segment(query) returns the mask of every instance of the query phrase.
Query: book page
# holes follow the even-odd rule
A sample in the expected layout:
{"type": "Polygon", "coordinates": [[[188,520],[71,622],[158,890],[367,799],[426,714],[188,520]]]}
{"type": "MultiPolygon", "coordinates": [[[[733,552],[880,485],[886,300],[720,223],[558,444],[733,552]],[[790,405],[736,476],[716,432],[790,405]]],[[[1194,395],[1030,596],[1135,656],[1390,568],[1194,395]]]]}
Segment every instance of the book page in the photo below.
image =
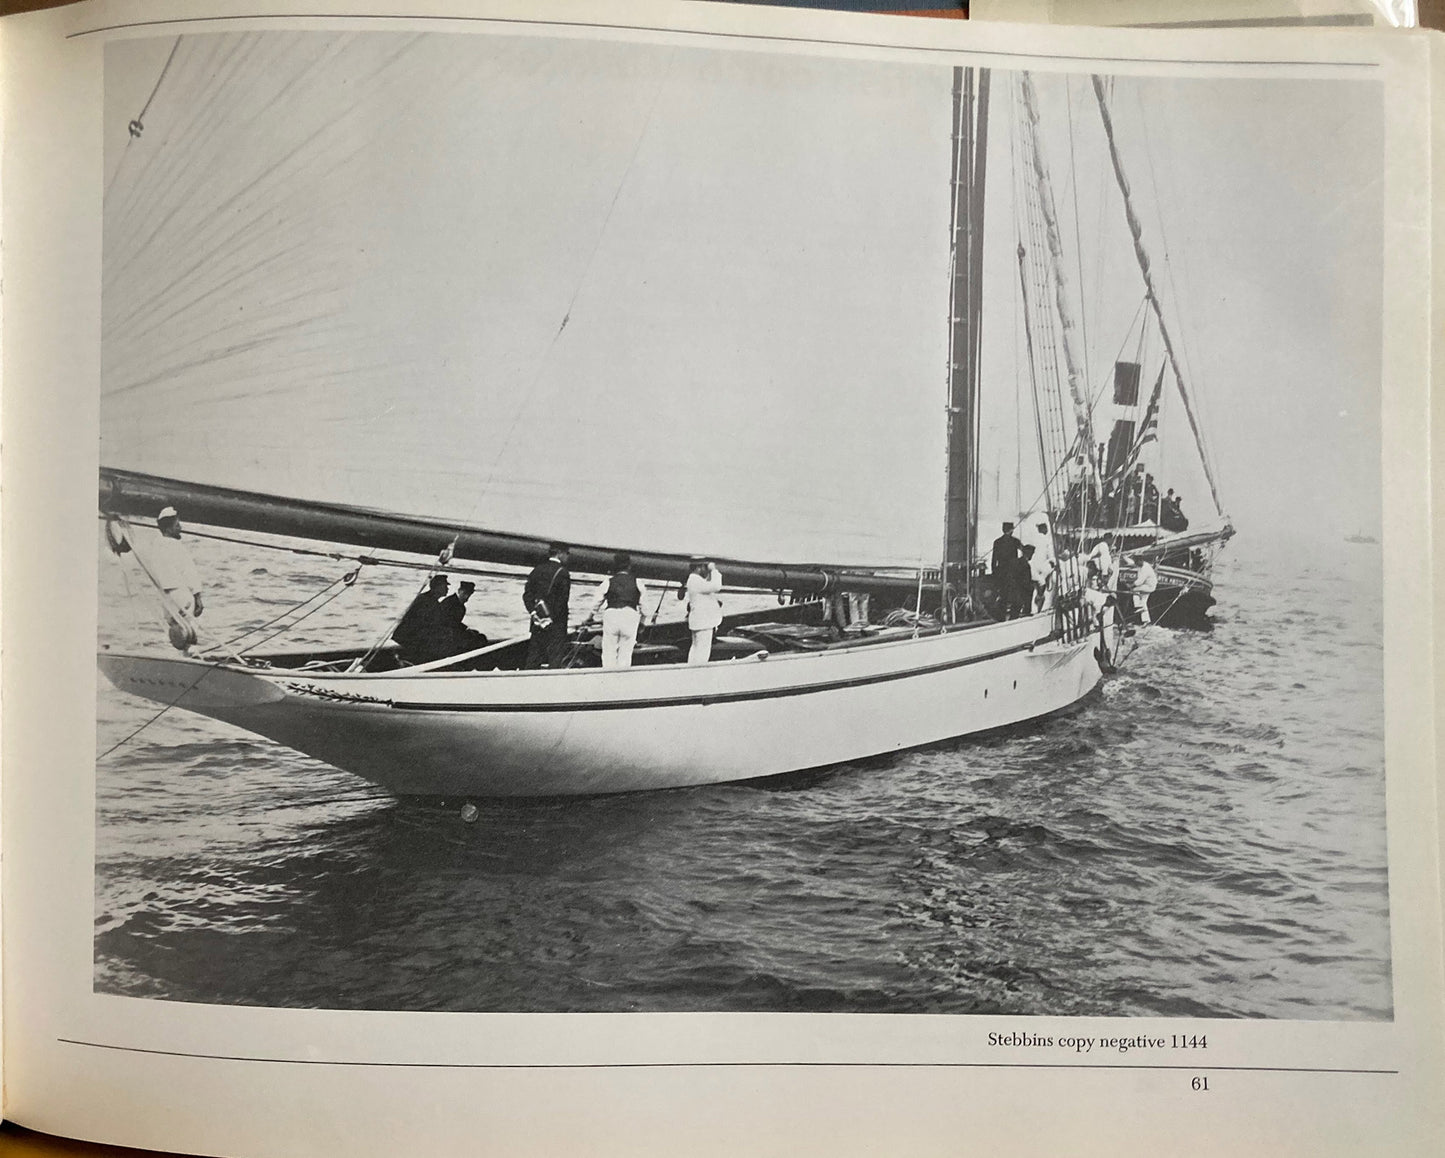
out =
{"type": "MultiPolygon", "coordinates": [[[[1445,288],[1441,285],[1445,276],[1445,250],[1442,246],[1440,227],[1445,210],[1437,193],[1433,200],[1431,307],[1434,320],[1432,327],[1432,382],[1439,381],[1445,365],[1445,344],[1438,339],[1445,316],[1445,288]]],[[[1435,112],[1432,128],[1432,187],[1438,191],[1445,176],[1445,141],[1442,135],[1441,109],[1445,107],[1445,54],[1437,37],[1432,43],[1432,106],[1435,112]]],[[[1436,629],[1438,634],[1445,620],[1440,614],[1442,594],[1445,589],[1437,575],[1435,586],[1436,629]]],[[[1433,414],[1436,445],[1441,435],[1442,413],[1437,406],[1433,414]]],[[[1441,484],[1437,476],[1433,491],[1437,521],[1442,510],[1438,488],[1441,484]]],[[[1437,806],[1445,820],[1445,793],[1437,797],[1437,806]]],[[[1442,886],[1445,886],[1445,857],[1436,860],[1442,874],[1442,886]]],[[[1437,656],[1442,652],[1437,636],[1437,656]]],[[[1437,728],[1440,726],[1437,711],[1437,728]]]]}
{"type": "Polygon", "coordinates": [[[966,1142],[1003,1153],[1432,1153],[1441,1128],[1441,939],[1430,488],[1434,55],[1430,35],[1357,29],[1161,32],[1013,27],[718,5],[490,3],[455,12],[107,3],[15,18],[4,25],[4,1114],[51,1133],[185,1153],[947,1153],[966,1142]],[[437,579],[478,645],[432,658],[400,626],[437,579]],[[620,635],[602,581],[644,621],[620,635]]]}
{"type": "Polygon", "coordinates": [[[1095,2],[1091,0],[974,0],[969,10],[970,19],[981,20],[1147,27],[1184,26],[1207,27],[1280,27],[1293,25],[1342,26],[1375,25],[1397,27],[1418,26],[1418,6],[1410,0],[1221,0],[1192,4],[1187,9],[1153,0],[1095,2]]]}

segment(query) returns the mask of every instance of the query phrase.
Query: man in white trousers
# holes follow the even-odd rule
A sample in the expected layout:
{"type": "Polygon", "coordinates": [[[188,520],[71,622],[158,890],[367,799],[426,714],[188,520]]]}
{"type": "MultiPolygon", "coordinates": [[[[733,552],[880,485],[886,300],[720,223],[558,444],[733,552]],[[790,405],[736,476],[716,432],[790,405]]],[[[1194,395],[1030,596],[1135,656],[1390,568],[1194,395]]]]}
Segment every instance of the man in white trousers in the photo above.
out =
{"type": "Polygon", "coordinates": [[[689,664],[705,664],[709,661],[715,628],[722,622],[722,609],[719,597],[723,587],[723,580],[716,566],[705,558],[695,557],[684,588],[679,594],[687,599],[687,619],[692,638],[688,659],[689,664]]]}
{"type": "Polygon", "coordinates": [[[1136,569],[1132,589],[1135,611],[1141,624],[1147,626],[1152,623],[1148,605],[1150,596],[1157,590],[1158,583],[1157,574],[1147,559],[1135,557],[1136,569]]]}
{"type": "Polygon", "coordinates": [[[595,619],[600,613],[602,628],[602,663],[604,668],[630,668],[639,627],[643,619],[642,605],[647,595],[647,587],[632,574],[630,557],[622,551],[613,556],[614,572],[601,584],[591,615],[595,619]]]}
{"type": "Polygon", "coordinates": [[[182,541],[182,530],[177,509],[168,505],[156,516],[159,536],[148,542],[143,551],[137,551],[137,556],[156,584],[164,593],[163,603],[170,641],[179,650],[184,651],[197,641],[194,619],[202,614],[204,608],[198,571],[182,541]]]}

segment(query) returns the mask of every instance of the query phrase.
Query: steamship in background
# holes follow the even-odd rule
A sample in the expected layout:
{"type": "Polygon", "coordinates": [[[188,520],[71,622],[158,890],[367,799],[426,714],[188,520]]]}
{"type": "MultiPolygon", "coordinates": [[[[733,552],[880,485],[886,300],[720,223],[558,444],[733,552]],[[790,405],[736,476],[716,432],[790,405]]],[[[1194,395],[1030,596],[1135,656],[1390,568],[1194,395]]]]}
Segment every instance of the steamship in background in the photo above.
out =
{"type": "Polygon", "coordinates": [[[1166,484],[1168,464],[1161,462],[1159,430],[1166,381],[1173,368],[1167,334],[1160,320],[1155,329],[1163,331],[1164,354],[1147,401],[1140,414],[1142,362],[1122,361],[1115,363],[1110,401],[1096,408],[1095,413],[1111,424],[1107,444],[1099,444],[1097,460],[1102,466],[1102,481],[1082,480],[1071,487],[1060,521],[1060,529],[1086,544],[1099,539],[1107,540],[1116,557],[1123,556],[1119,582],[1125,589],[1133,582],[1135,560],[1149,560],[1159,582],[1148,603],[1152,621],[1167,626],[1207,628],[1214,600],[1212,571],[1217,554],[1235,533],[1218,500],[1210,458],[1182,378],[1175,380],[1214,507],[1213,517],[1193,524],[1182,508],[1184,499],[1166,484]]]}

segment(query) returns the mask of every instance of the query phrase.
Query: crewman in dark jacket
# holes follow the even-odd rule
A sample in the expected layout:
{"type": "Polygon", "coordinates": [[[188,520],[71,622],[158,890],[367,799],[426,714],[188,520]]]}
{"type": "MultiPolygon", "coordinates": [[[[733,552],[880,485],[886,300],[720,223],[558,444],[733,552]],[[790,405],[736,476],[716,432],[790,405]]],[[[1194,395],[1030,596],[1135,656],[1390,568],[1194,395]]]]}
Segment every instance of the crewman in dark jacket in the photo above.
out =
{"type": "Polygon", "coordinates": [[[1014,522],[1003,522],[1001,535],[993,541],[991,561],[991,572],[1001,583],[1007,572],[1007,566],[1019,558],[1020,551],[1020,542],[1013,534],[1014,522]]]}
{"type": "Polygon", "coordinates": [[[569,549],[565,544],[554,543],[549,546],[548,558],[534,568],[527,578],[523,594],[524,605],[531,619],[531,633],[525,665],[528,669],[564,667],[567,659],[568,611],[570,596],[570,573],[567,568],[569,549]]]}
{"type": "Polygon", "coordinates": [[[633,574],[630,556],[622,551],[614,555],[614,570],[599,589],[591,617],[601,616],[602,630],[602,663],[604,668],[630,667],[639,627],[643,617],[642,604],[648,593],[645,585],[633,574]]]}
{"type": "Polygon", "coordinates": [[[1036,550],[1032,544],[1022,546],[1020,556],[1007,565],[1004,580],[1004,594],[1007,618],[1019,618],[1032,613],[1034,585],[1032,570],[1032,558],[1036,550]]]}
{"type": "Polygon", "coordinates": [[[458,654],[486,646],[488,642],[487,635],[465,625],[466,604],[475,590],[475,582],[464,581],[459,584],[456,592],[440,601],[441,617],[448,629],[451,638],[449,654],[458,654]]]}
{"type": "Polygon", "coordinates": [[[427,589],[416,597],[391,634],[401,651],[402,658],[409,663],[424,663],[451,654],[449,625],[443,618],[441,600],[447,594],[448,581],[445,575],[432,575],[427,589]]]}
{"type": "Polygon", "coordinates": [[[1020,553],[1020,542],[1013,534],[1014,522],[1003,522],[1001,535],[994,540],[991,553],[990,570],[992,585],[998,604],[998,613],[1004,618],[1012,618],[1012,572],[1020,553]]]}

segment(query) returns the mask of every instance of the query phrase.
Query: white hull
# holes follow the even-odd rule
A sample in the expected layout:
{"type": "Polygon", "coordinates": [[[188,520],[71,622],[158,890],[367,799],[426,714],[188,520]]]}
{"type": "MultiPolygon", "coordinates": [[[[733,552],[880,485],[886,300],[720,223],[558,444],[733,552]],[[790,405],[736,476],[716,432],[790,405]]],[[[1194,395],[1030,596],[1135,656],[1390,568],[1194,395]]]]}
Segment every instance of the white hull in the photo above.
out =
{"type": "Polygon", "coordinates": [[[688,666],[670,665],[619,670],[350,674],[258,669],[186,658],[101,653],[100,669],[119,690],[226,721],[358,775],[396,794],[492,797],[610,793],[730,782],[825,766],[975,733],[1053,713],[1085,697],[1099,682],[1098,634],[1069,644],[1051,638],[1054,617],[1042,615],[942,634],[849,648],[688,666]]]}

